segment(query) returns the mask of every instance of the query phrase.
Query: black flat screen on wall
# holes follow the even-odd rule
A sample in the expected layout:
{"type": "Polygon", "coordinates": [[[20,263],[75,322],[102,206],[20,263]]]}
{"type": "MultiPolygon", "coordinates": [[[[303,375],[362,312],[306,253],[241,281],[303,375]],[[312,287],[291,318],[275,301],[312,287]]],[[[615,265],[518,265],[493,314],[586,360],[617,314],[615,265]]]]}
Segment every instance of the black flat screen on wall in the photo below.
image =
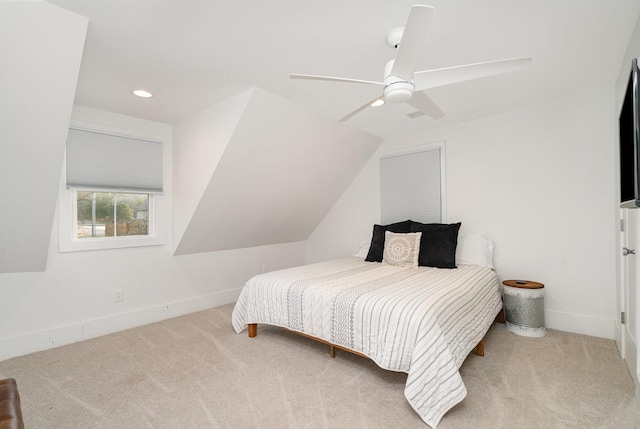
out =
{"type": "Polygon", "coordinates": [[[620,171],[620,207],[625,208],[636,208],[640,207],[640,196],[638,190],[638,185],[640,182],[640,172],[638,159],[640,140],[639,120],[638,115],[640,111],[638,104],[638,66],[637,59],[632,59],[632,68],[623,103],[619,119],[620,171]]]}

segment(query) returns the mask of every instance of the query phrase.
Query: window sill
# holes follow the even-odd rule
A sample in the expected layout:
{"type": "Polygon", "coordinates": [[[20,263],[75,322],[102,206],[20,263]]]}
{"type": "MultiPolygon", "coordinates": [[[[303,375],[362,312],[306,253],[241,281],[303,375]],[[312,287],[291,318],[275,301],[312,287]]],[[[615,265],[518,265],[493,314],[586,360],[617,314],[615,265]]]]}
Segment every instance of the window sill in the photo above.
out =
{"type": "Polygon", "coordinates": [[[119,238],[92,238],[73,240],[68,241],[60,240],[59,245],[59,251],[62,253],[69,252],[117,249],[137,247],[165,245],[165,239],[158,237],[121,237],[119,238]]]}

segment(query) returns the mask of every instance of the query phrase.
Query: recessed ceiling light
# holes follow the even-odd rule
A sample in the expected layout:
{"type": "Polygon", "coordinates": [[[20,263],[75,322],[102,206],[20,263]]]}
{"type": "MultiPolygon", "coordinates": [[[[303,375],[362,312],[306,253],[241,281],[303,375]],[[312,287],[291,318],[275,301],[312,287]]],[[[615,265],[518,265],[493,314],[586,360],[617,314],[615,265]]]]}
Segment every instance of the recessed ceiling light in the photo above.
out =
{"type": "Polygon", "coordinates": [[[135,90],[134,89],[133,94],[139,97],[146,98],[152,97],[154,95],[149,92],[148,91],[139,89],[140,90],[135,90]]]}
{"type": "Polygon", "coordinates": [[[384,98],[379,98],[370,104],[371,107],[377,107],[381,106],[385,104],[385,102],[384,98]]]}

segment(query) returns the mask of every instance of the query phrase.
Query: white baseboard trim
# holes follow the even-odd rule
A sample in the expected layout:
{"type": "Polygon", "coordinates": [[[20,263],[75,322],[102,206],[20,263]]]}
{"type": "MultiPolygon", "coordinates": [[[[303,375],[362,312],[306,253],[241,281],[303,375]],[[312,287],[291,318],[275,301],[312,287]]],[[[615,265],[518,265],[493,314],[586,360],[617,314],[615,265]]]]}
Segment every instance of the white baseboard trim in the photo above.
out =
{"type": "Polygon", "coordinates": [[[580,334],[615,340],[615,321],[610,319],[598,318],[589,316],[566,313],[546,310],[545,313],[545,323],[547,328],[580,334]]]}
{"type": "Polygon", "coordinates": [[[211,294],[139,309],[75,323],[0,339],[0,361],[35,352],[49,349],[140,326],[223,305],[235,302],[240,294],[240,289],[232,289],[211,294]]]}
{"type": "MultiPolygon", "coordinates": [[[[623,346],[623,341],[622,337],[623,333],[622,326],[618,321],[614,321],[614,340],[616,341],[616,345],[618,346],[619,345],[623,346]]],[[[624,359],[624,350],[620,348],[622,347],[617,347],[618,348],[619,355],[621,359],[624,359]]]]}

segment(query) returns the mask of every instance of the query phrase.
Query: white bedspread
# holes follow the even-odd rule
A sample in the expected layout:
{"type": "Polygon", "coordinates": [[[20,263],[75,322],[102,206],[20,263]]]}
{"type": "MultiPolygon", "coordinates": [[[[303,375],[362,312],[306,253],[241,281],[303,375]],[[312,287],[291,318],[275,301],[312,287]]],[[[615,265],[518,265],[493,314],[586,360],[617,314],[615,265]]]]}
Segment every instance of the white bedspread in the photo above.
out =
{"type": "Polygon", "coordinates": [[[489,268],[472,265],[461,265],[456,269],[410,268],[365,261],[357,256],[257,275],[249,280],[242,290],[233,312],[232,321],[235,331],[241,333],[249,323],[262,323],[284,327],[310,335],[364,354],[384,369],[406,372],[408,376],[404,392],[407,400],[425,422],[435,428],[445,413],[466,396],[466,389],[458,371],[465,358],[485,335],[502,305],[497,275],[489,268]]]}

